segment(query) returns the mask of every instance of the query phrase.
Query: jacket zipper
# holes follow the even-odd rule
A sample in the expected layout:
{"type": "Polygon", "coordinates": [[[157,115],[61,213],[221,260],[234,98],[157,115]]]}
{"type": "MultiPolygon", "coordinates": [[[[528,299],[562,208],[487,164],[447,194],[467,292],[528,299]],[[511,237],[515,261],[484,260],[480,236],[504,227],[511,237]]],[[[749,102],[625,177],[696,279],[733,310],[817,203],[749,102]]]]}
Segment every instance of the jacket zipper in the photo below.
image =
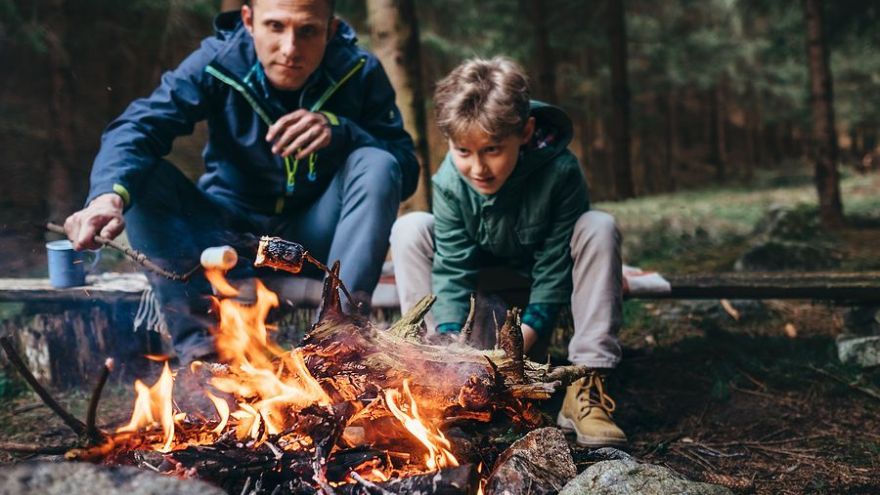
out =
{"type": "MultiPolygon", "coordinates": [[[[205,70],[210,74],[237,91],[241,94],[267,126],[271,126],[274,122],[256,98],[249,92],[247,88],[234,77],[224,73],[212,65],[208,65],[205,70]]],[[[363,57],[338,81],[331,85],[311,107],[310,111],[315,112],[319,111],[330,97],[346,82],[365,65],[367,58],[363,57]]],[[[284,164],[287,178],[286,182],[285,193],[276,201],[275,214],[283,212],[285,196],[289,196],[293,193],[295,186],[295,177],[298,170],[299,159],[290,160],[290,157],[284,157],[284,164]]],[[[309,154],[309,180],[315,180],[316,154],[309,154]]],[[[306,88],[302,88],[304,94],[306,88]]]]}

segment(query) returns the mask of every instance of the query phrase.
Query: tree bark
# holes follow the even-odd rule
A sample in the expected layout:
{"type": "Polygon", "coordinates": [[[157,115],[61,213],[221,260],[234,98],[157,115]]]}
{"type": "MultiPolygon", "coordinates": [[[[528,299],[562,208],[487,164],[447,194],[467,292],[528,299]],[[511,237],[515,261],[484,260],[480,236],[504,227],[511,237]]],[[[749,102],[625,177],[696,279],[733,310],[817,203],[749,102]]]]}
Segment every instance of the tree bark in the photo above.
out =
{"type": "Polygon", "coordinates": [[[629,126],[630,112],[630,93],[627,80],[627,40],[623,0],[609,0],[607,35],[609,40],[610,50],[612,109],[610,122],[612,141],[612,159],[615,187],[615,195],[617,199],[625,199],[634,197],[634,186],[632,174],[630,155],[630,130],[629,126]]]}
{"type": "Polygon", "coordinates": [[[371,38],[373,50],[382,63],[396,91],[396,103],[401,112],[405,126],[415,142],[417,156],[420,163],[420,178],[417,191],[413,197],[404,204],[403,210],[431,210],[430,179],[432,174],[428,144],[424,93],[422,81],[418,23],[414,0],[368,0],[367,4],[371,38]]]}
{"type": "Polygon", "coordinates": [[[727,163],[726,142],[726,122],[725,87],[723,81],[719,81],[711,93],[711,129],[712,161],[716,168],[716,180],[722,182],[726,179],[727,173],[726,167],[727,163]]]}
{"type": "Polygon", "coordinates": [[[534,35],[535,49],[534,55],[538,65],[537,92],[538,99],[553,103],[557,103],[556,82],[556,62],[553,49],[550,45],[547,18],[547,8],[546,3],[540,0],[529,0],[529,8],[534,35]]]}
{"type": "Polygon", "coordinates": [[[66,42],[67,24],[64,0],[52,0],[48,2],[45,39],[47,44],[48,68],[50,73],[51,91],[49,98],[49,110],[48,123],[50,142],[47,148],[47,160],[49,168],[49,186],[47,198],[47,209],[50,218],[62,220],[75,211],[79,205],[79,199],[73,197],[72,176],[71,171],[75,169],[76,159],[75,129],[72,119],[71,99],[73,95],[72,78],[69,55],[66,42]]]}
{"type": "Polygon", "coordinates": [[[220,12],[239,10],[243,4],[243,0],[221,0],[220,8],[220,12]]]}
{"type": "Polygon", "coordinates": [[[833,101],[832,75],[829,60],[829,53],[823,30],[822,0],[804,0],[804,12],[807,35],[807,54],[809,69],[811,118],[812,122],[812,141],[811,152],[815,165],[815,179],[819,201],[819,214],[822,225],[828,229],[843,226],[844,220],[839,181],[839,172],[837,168],[838,150],[836,140],[833,101]]]}

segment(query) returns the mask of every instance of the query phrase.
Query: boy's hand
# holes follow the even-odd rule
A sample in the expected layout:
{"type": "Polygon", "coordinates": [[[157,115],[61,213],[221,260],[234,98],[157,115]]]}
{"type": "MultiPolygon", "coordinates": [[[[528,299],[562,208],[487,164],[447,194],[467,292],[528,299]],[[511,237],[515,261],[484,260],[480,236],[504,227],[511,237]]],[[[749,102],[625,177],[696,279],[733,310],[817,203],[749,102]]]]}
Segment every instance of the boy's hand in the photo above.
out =
{"type": "Polygon", "coordinates": [[[523,337],[523,350],[524,354],[528,354],[529,351],[538,339],[538,334],[532,327],[527,324],[522,324],[521,329],[523,337]]]}
{"type": "Polygon", "coordinates": [[[328,117],[320,113],[300,109],[283,116],[270,126],[266,136],[266,140],[273,143],[272,152],[287,158],[295,153],[295,158],[301,159],[328,146],[331,141],[332,133],[328,117]]]}
{"type": "Polygon", "coordinates": [[[96,249],[102,246],[93,239],[97,235],[110,239],[117,237],[124,229],[123,209],[124,205],[122,197],[115,193],[108,193],[99,196],[92,200],[87,207],[69,216],[64,223],[65,232],[76,250],[96,249]]]}

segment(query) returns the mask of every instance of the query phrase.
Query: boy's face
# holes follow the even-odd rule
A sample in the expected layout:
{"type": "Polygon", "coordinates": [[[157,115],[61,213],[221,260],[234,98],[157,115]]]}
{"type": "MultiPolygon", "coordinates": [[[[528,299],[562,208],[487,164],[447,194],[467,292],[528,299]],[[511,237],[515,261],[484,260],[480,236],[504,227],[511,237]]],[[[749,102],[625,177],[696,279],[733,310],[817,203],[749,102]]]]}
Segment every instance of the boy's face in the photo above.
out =
{"type": "Polygon", "coordinates": [[[256,53],[272,86],[280,90],[295,90],[301,88],[309,77],[321,63],[327,44],[334,34],[339,21],[331,16],[330,6],[326,0],[259,0],[243,6],[241,12],[243,23],[253,37],[256,53]]]}
{"type": "Polygon", "coordinates": [[[453,162],[463,177],[481,194],[490,195],[498,192],[513,172],[518,160],[520,146],[527,143],[531,138],[534,131],[535,123],[534,118],[530,116],[522,135],[510,135],[504,138],[496,139],[479,129],[474,129],[455,140],[449,138],[449,148],[453,162]]]}

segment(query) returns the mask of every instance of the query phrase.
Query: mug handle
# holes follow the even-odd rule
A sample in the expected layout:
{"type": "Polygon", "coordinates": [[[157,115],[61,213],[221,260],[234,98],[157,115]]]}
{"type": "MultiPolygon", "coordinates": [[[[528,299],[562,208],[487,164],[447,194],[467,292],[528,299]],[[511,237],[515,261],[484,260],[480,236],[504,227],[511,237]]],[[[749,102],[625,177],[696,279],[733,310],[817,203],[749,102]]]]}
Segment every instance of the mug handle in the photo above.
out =
{"type": "Polygon", "coordinates": [[[100,260],[101,256],[101,248],[94,250],[87,251],[94,256],[94,258],[90,265],[85,269],[86,273],[91,273],[96,266],[100,260]]]}

